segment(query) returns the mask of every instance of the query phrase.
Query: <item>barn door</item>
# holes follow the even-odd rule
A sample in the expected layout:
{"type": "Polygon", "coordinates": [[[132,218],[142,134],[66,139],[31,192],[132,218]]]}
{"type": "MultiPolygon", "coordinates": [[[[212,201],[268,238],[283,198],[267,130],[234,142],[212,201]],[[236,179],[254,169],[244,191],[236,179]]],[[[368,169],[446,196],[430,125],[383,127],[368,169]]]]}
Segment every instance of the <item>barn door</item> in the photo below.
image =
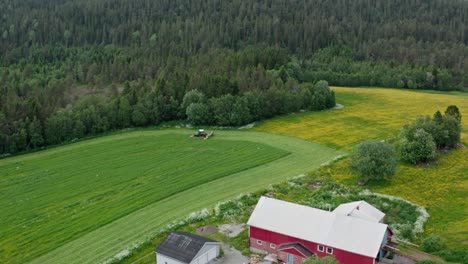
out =
{"type": "Polygon", "coordinates": [[[294,257],[293,256],[293,255],[288,253],[287,258],[288,258],[287,262],[289,263],[287,264],[293,264],[294,257]]]}

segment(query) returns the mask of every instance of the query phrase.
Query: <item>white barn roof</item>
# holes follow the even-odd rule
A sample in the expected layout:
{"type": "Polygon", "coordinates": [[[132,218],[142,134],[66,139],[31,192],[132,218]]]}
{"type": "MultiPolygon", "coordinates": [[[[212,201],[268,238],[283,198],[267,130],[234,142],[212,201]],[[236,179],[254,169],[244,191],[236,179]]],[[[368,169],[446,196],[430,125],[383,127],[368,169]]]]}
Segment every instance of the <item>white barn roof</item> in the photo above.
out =
{"type": "Polygon", "coordinates": [[[376,257],[379,251],[387,229],[387,225],[380,223],[376,223],[363,220],[310,207],[265,197],[261,197],[254,210],[247,224],[251,226],[309,241],[354,253],[374,258],[376,257]]]}
{"type": "Polygon", "coordinates": [[[347,203],[339,205],[333,212],[337,214],[345,215],[360,218],[364,220],[375,222],[382,222],[385,214],[376,208],[364,201],[357,201],[355,202],[347,203]]]}

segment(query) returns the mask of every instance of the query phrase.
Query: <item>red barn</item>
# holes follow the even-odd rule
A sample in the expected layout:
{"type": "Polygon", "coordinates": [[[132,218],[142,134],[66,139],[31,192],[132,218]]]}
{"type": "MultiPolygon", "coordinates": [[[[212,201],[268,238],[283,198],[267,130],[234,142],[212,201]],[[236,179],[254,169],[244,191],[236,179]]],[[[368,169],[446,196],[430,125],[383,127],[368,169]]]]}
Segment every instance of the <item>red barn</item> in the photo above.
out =
{"type": "Polygon", "coordinates": [[[391,239],[392,234],[387,225],[382,223],[384,214],[364,201],[355,202],[341,205],[331,212],[266,197],[261,197],[248,222],[250,243],[252,251],[275,254],[278,260],[290,264],[302,263],[304,259],[314,255],[321,257],[332,255],[342,264],[373,264],[386,252],[382,249],[391,239]]]}

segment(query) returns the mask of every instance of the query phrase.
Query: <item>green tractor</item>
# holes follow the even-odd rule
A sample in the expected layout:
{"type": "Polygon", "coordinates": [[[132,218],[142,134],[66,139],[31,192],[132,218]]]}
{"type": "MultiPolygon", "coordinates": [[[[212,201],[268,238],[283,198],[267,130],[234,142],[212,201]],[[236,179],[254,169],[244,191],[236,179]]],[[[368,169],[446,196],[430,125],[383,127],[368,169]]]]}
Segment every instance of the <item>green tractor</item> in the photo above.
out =
{"type": "Polygon", "coordinates": [[[191,137],[195,137],[207,139],[214,135],[214,133],[212,130],[210,133],[206,133],[204,129],[199,129],[196,133],[191,136],[191,137]]]}

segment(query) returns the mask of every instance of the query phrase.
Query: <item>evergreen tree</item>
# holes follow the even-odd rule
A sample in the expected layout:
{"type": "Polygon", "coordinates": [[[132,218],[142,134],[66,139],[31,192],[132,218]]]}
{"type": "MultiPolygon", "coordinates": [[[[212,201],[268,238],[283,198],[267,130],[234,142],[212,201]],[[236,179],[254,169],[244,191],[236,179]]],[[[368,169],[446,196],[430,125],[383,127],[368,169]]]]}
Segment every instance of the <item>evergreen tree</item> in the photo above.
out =
{"type": "Polygon", "coordinates": [[[457,106],[455,105],[452,105],[448,106],[445,112],[446,117],[448,115],[454,117],[461,125],[461,120],[462,116],[457,106]]]}

